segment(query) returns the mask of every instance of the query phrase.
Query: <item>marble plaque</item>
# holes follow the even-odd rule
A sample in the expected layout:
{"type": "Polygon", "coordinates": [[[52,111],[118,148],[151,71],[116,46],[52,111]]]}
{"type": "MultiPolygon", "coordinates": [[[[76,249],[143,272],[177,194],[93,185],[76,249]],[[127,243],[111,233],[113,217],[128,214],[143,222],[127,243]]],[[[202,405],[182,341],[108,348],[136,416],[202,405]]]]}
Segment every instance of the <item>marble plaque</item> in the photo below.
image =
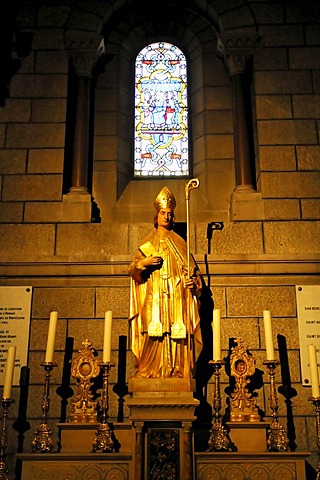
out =
{"type": "Polygon", "coordinates": [[[19,385],[20,377],[20,371],[22,367],[27,365],[29,336],[30,324],[31,301],[32,297],[32,287],[28,286],[5,286],[0,288],[0,385],[3,385],[4,379],[4,374],[8,349],[10,345],[16,345],[16,356],[13,380],[13,385],[19,385]]]}
{"type": "MultiPolygon", "coordinates": [[[[300,347],[301,367],[302,386],[311,386],[310,377],[308,351],[308,345],[313,344],[316,346],[317,352],[318,367],[320,364],[320,285],[297,285],[296,288],[297,312],[298,319],[300,347]]],[[[320,379],[320,369],[318,368],[319,374],[320,379]]]]}

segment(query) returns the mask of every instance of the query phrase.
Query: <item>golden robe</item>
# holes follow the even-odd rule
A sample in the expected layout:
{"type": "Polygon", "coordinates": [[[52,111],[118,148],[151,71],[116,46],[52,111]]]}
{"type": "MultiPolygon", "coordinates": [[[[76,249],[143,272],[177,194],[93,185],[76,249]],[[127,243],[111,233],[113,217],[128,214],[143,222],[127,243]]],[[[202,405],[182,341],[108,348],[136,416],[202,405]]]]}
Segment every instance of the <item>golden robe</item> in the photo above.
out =
{"type": "Polygon", "coordinates": [[[193,375],[196,360],[202,348],[198,302],[198,298],[201,291],[201,277],[193,258],[190,258],[190,271],[188,275],[187,246],[184,240],[172,230],[159,233],[156,229],[142,241],[141,245],[149,241],[163,259],[162,268],[156,269],[139,267],[139,262],[144,256],[138,249],[134,260],[129,267],[129,273],[131,277],[130,300],[131,346],[136,359],[136,377],[146,378],[151,377],[176,377],[187,378],[193,375]],[[171,329],[176,319],[181,319],[186,327],[187,335],[185,339],[172,339],[171,334],[171,329]],[[148,328],[150,321],[159,319],[162,325],[162,335],[158,337],[148,336],[148,328]],[[189,279],[193,275],[195,286],[192,290],[185,287],[183,279],[189,279]]]}

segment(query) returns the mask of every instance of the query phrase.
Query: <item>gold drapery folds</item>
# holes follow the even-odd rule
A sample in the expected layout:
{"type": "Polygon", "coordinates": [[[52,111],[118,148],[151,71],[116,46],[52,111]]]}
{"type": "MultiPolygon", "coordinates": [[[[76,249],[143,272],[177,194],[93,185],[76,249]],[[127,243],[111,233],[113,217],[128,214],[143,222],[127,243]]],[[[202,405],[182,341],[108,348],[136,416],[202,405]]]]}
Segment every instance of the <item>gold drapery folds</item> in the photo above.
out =
{"type": "MultiPolygon", "coordinates": [[[[141,242],[133,260],[129,267],[129,273],[131,277],[130,304],[131,346],[136,358],[136,378],[149,378],[168,377],[187,378],[193,375],[195,362],[202,348],[202,344],[198,306],[198,298],[201,292],[201,276],[198,268],[192,256],[188,259],[186,242],[168,226],[168,228],[156,228],[145,238],[141,242]],[[145,259],[148,255],[161,257],[161,264],[145,266],[145,259]],[[190,352],[188,352],[188,335],[190,339],[190,352]]],[[[167,187],[163,187],[157,197],[154,204],[156,211],[166,210],[173,213],[176,203],[174,196],[167,187]]]]}

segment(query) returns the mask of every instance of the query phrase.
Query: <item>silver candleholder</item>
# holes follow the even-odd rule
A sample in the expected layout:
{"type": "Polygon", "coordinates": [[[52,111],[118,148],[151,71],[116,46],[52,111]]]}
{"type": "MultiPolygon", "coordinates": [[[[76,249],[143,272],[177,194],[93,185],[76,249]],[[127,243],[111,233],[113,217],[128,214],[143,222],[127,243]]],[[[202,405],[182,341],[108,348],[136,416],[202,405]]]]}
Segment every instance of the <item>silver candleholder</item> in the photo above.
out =
{"type": "Polygon", "coordinates": [[[92,447],[92,451],[93,453],[99,450],[105,453],[112,453],[117,451],[115,445],[110,427],[107,421],[108,417],[109,401],[109,378],[111,367],[115,365],[110,362],[101,362],[100,365],[103,371],[103,382],[101,402],[101,422],[96,432],[92,447]]]}
{"type": "Polygon", "coordinates": [[[319,459],[316,470],[316,480],[320,480],[320,397],[310,397],[308,400],[312,402],[314,404],[316,413],[316,428],[317,444],[319,452],[318,453],[319,459]]]}
{"type": "Polygon", "coordinates": [[[269,371],[270,383],[270,394],[269,401],[270,399],[271,417],[272,419],[268,429],[267,438],[267,447],[269,451],[289,451],[289,446],[288,448],[289,442],[287,436],[282,426],[279,422],[278,417],[278,400],[275,382],[275,367],[281,363],[276,360],[266,360],[262,365],[266,365],[269,371]]]}
{"type": "Polygon", "coordinates": [[[9,480],[8,470],[5,459],[6,455],[6,449],[8,444],[7,441],[7,419],[10,405],[14,400],[10,398],[2,398],[1,402],[2,404],[2,413],[3,411],[2,420],[1,430],[0,447],[0,480],[9,480]]]}
{"type": "Polygon", "coordinates": [[[52,432],[47,422],[47,415],[50,408],[50,380],[52,369],[58,365],[53,362],[45,362],[40,365],[44,368],[45,374],[44,390],[42,402],[42,420],[40,425],[35,432],[36,434],[32,442],[32,453],[36,452],[47,453],[52,453],[54,447],[52,439],[52,432]]]}
{"type": "Polygon", "coordinates": [[[220,413],[221,406],[220,383],[220,370],[225,361],[221,360],[210,360],[209,364],[213,365],[214,371],[214,385],[213,408],[214,412],[213,417],[213,424],[210,430],[210,435],[208,443],[208,447],[207,451],[231,451],[231,443],[228,437],[226,428],[222,424],[222,417],[220,413]]]}

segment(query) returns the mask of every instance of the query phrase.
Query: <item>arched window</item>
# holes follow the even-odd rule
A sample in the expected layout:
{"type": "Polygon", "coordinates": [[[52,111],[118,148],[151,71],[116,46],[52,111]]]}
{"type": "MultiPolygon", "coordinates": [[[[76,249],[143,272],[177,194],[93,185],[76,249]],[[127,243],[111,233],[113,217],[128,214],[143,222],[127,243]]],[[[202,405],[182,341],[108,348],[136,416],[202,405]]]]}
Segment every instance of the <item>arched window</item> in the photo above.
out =
{"type": "Polygon", "coordinates": [[[136,58],[135,67],[135,111],[134,154],[134,177],[173,177],[189,175],[188,140],[188,110],[187,79],[187,65],[185,56],[177,46],[164,42],[156,42],[148,45],[142,49],[136,58]]]}

